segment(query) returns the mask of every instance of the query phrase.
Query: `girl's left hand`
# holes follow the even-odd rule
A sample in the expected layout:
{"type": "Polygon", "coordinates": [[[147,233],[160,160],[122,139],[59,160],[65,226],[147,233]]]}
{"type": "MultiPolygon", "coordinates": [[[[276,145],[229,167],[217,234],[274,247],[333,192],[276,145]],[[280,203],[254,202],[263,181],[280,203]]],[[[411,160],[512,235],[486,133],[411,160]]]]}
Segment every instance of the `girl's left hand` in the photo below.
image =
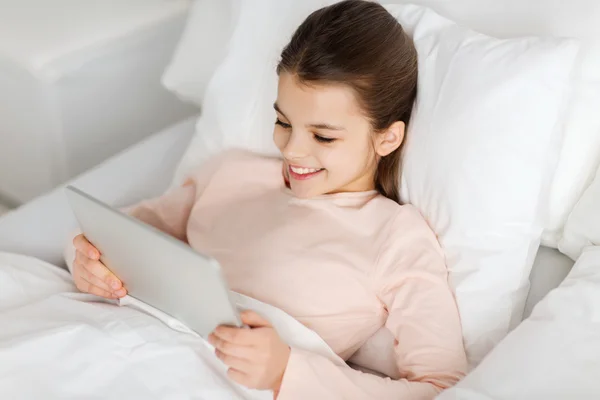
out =
{"type": "Polygon", "coordinates": [[[222,326],[217,327],[208,338],[209,343],[214,346],[217,357],[229,367],[228,374],[229,378],[238,383],[249,388],[264,390],[273,390],[276,395],[279,390],[291,351],[289,346],[283,342],[269,322],[255,312],[247,310],[241,313],[242,322],[252,328],[250,329],[222,326]]]}

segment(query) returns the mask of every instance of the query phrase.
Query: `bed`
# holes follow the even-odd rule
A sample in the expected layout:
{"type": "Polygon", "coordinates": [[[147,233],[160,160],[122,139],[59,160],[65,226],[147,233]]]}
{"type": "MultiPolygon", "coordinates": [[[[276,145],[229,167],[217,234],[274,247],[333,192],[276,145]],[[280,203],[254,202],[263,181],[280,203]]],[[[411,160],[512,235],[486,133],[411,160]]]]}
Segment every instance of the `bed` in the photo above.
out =
{"type": "MultiPolygon", "coordinates": [[[[572,398],[577,399],[600,398],[600,389],[596,388],[595,380],[600,372],[600,339],[597,334],[600,317],[600,271],[600,252],[589,248],[576,263],[554,248],[541,246],[537,252],[531,272],[527,271],[529,282],[523,316],[513,325],[514,329],[455,387],[443,393],[439,399],[559,399],[572,398]]],[[[151,136],[74,179],[70,183],[115,206],[124,206],[161,193],[169,186],[187,148],[199,135],[207,132],[201,118],[192,117],[177,123],[151,136]]],[[[64,268],[63,247],[76,226],[61,186],[0,218],[0,251],[24,254],[64,268]]],[[[461,22],[471,23],[482,30],[508,36],[532,32],[555,33],[547,24],[556,11],[548,7],[545,14],[529,8],[524,18],[518,1],[507,0],[504,7],[489,1],[503,17],[496,19],[495,12],[483,12],[480,4],[475,12],[475,2],[466,0],[452,8],[442,1],[424,2],[461,22]],[[509,26],[502,23],[512,18],[513,24],[509,26]]],[[[578,186],[562,206],[567,209],[576,202],[592,174],[592,168],[586,168],[587,177],[571,184],[578,186]]],[[[576,10],[568,14],[571,21],[598,8],[582,0],[576,10]]],[[[577,26],[564,20],[558,30],[567,34],[578,31],[577,26]]],[[[68,285],[68,274],[49,268],[68,285]]],[[[556,245],[557,237],[549,234],[544,241],[556,245]]],[[[574,160],[574,164],[595,162],[591,154],[587,160],[574,160]]],[[[591,138],[598,140],[597,131],[592,131],[591,138]]],[[[552,233],[561,231],[558,224],[552,233]]]]}
{"type": "MultiPolygon", "coordinates": [[[[145,198],[160,194],[168,187],[174,170],[194,131],[195,118],[189,118],[149,137],[140,143],[109,159],[95,168],[73,179],[70,183],[112,204],[120,206],[131,204],[145,198]]],[[[17,253],[35,257],[48,263],[65,267],[63,251],[66,242],[77,225],[67,202],[62,186],[0,218],[0,251],[17,253]]],[[[534,306],[563,281],[573,266],[573,261],[555,249],[540,247],[530,276],[531,285],[525,309],[525,317],[529,316],[534,306]]],[[[459,388],[455,398],[476,399],[481,397],[469,397],[459,388]]],[[[500,398],[510,399],[514,392],[508,391],[508,395],[500,398]]]]}

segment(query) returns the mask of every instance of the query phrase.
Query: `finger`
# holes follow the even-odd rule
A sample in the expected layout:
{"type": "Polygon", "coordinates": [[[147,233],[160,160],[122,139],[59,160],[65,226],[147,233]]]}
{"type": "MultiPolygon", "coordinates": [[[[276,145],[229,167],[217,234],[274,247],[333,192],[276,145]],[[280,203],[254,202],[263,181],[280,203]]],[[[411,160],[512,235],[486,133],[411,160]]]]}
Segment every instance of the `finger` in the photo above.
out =
{"type": "Polygon", "coordinates": [[[91,244],[83,234],[78,234],[73,240],[73,244],[77,250],[81,251],[84,254],[89,258],[96,260],[99,260],[100,254],[97,248],[91,244]]]}
{"type": "Polygon", "coordinates": [[[250,361],[246,359],[237,357],[224,353],[217,349],[216,348],[215,354],[224,364],[231,368],[233,368],[241,372],[248,373],[252,370],[252,365],[250,361]]]}
{"type": "Polygon", "coordinates": [[[213,333],[215,335],[220,339],[225,341],[230,342],[241,345],[250,346],[256,345],[257,341],[257,337],[253,333],[251,329],[247,329],[227,326],[221,325],[216,328],[213,333]]]}
{"type": "Polygon", "coordinates": [[[122,287],[122,283],[102,262],[90,259],[84,261],[84,266],[89,272],[105,282],[111,290],[117,290],[122,287]]]}
{"type": "Polygon", "coordinates": [[[77,269],[77,274],[88,282],[106,291],[113,292],[113,291],[105,281],[92,274],[85,266],[81,259],[81,256],[76,256],[75,262],[77,269]]]}
{"type": "Polygon", "coordinates": [[[242,311],[240,315],[243,323],[249,326],[254,327],[272,327],[271,322],[266,319],[257,313],[251,310],[242,311]]]}
{"type": "Polygon", "coordinates": [[[215,349],[224,354],[235,357],[247,360],[252,360],[257,357],[255,357],[255,350],[253,347],[241,345],[226,341],[219,338],[215,335],[211,334],[208,339],[209,343],[215,347],[215,349]]]}
{"type": "Polygon", "coordinates": [[[86,281],[91,283],[99,288],[112,293],[115,298],[119,298],[123,297],[127,294],[127,290],[122,286],[118,289],[114,289],[108,285],[105,281],[99,278],[88,271],[85,267],[86,266],[82,266],[78,272],[86,281]]]}
{"type": "Polygon", "coordinates": [[[115,299],[116,295],[109,291],[103,289],[86,280],[83,276],[80,276],[80,287],[78,284],[78,288],[83,292],[89,293],[95,295],[105,298],[111,299],[115,299]]]}
{"type": "Polygon", "coordinates": [[[255,389],[256,388],[253,384],[251,376],[241,371],[237,370],[233,368],[229,368],[227,372],[227,374],[228,378],[237,383],[241,385],[251,389],[255,389]]]}

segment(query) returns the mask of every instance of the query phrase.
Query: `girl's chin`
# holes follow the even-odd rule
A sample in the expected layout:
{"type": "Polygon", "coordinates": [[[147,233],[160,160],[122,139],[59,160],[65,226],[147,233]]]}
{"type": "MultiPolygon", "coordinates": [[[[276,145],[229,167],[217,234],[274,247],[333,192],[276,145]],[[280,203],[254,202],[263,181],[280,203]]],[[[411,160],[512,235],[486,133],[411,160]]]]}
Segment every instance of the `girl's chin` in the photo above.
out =
{"type": "Polygon", "coordinates": [[[302,185],[294,184],[294,182],[291,182],[290,188],[294,196],[299,198],[306,199],[321,195],[322,193],[317,190],[311,190],[310,188],[306,188],[300,187],[298,186],[304,186],[302,185]]]}

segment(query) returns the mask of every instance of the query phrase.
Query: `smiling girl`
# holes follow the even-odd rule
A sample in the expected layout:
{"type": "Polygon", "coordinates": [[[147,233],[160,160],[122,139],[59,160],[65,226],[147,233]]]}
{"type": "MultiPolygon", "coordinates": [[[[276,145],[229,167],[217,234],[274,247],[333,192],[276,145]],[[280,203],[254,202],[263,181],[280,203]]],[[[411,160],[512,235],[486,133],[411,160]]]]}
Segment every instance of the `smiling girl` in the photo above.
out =
{"type": "MultiPolygon", "coordinates": [[[[252,330],[221,326],[209,337],[218,357],[229,366],[229,378],[248,387],[273,390],[277,399],[430,399],[459,380],[467,369],[457,308],[448,282],[443,253],[434,234],[416,208],[400,204],[398,190],[400,153],[417,88],[417,55],[413,44],[398,22],[382,6],[368,1],[345,1],[315,11],[301,24],[282,53],[277,70],[279,81],[275,110],[274,139],[282,158],[268,158],[239,150],[226,151],[190,175],[186,183],[160,197],[133,206],[130,214],[190,244],[193,248],[219,260],[231,289],[283,309],[322,337],[336,353],[346,360],[383,326],[395,336],[394,349],[400,379],[383,378],[338,365],[319,355],[286,346],[268,322],[254,312],[243,312],[243,320],[252,330]]],[[[73,240],[77,251],[72,271],[78,289],[113,299],[127,294],[121,282],[99,261],[99,252],[81,234],[73,240]]]]}

